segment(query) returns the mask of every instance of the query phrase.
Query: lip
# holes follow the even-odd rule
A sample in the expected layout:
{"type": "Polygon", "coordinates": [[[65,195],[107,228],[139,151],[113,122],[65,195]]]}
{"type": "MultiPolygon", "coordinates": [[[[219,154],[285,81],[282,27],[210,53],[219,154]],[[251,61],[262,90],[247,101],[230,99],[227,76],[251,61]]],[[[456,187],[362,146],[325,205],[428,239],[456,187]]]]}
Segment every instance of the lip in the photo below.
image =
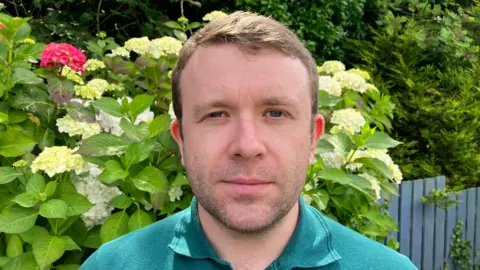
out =
{"type": "Polygon", "coordinates": [[[270,184],[271,182],[264,181],[257,178],[239,177],[229,180],[224,181],[226,182],[226,183],[242,185],[259,185],[270,184]]]}
{"type": "Polygon", "coordinates": [[[224,181],[224,187],[228,192],[234,196],[264,196],[270,192],[272,187],[274,183],[254,178],[239,177],[234,179],[224,181]]]}

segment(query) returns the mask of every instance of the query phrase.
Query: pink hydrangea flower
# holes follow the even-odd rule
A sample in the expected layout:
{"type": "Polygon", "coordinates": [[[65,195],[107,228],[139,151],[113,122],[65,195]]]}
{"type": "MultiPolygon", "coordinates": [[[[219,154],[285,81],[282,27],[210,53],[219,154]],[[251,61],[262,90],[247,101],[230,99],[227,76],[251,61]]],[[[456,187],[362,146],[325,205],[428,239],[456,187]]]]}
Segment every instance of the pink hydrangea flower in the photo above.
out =
{"type": "Polygon", "coordinates": [[[3,24],[0,23],[0,30],[4,28],[3,24]]]}
{"type": "Polygon", "coordinates": [[[76,71],[81,72],[85,71],[84,65],[86,61],[86,57],[80,50],[73,46],[69,44],[65,43],[49,43],[44,49],[41,56],[41,61],[40,66],[43,68],[55,68],[61,66],[67,66],[76,71]]]}

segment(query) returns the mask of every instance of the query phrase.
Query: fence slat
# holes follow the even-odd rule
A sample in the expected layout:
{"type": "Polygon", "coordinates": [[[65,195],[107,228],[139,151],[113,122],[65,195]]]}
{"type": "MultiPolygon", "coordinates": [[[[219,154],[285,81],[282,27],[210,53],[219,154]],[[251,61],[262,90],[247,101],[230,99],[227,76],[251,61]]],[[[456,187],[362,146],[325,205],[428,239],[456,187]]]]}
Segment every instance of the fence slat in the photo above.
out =
{"type": "Polygon", "coordinates": [[[422,198],[423,194],[424,180],[418,180],[413,182],[413,198],[412,229],[412,233],[411,246],[412,244],[411,256],[412,262],[420,269],[422,265],[422,243],[423,221],[423,207],[422,198]]]}
{"type": "Polygon", "coordinates": [[[408,182],[403,182],[400,187],[401,191],[400,204],[401,205],[400,210],[400,227],[399,231],[400,253],[404,254],[405,256],[410,257],[411,252],[410,248],[411,228],[412,199],[412,189],[413,185],[410,181],[408,182]]]}
{"type": "MultiPolygon", "coordinates": [[[[393,195],[392,194],[392,199],[390,203],[389,204],[389,213],[393,220],[398,224],[399,222],[399,196],[393,195]]],[[[387,244],[390,239],[394,238],[398,240],[398,231],[394,231],[392,230],[391,234],[387,237],[386,242],[387,244]]]]}
{"type": "MultiPolygon", "coordinates": [[[[422,269],[431,269],[433,265],[434,251],[434,245],[433,241],[434,235],[434,230],[435,210],[433,205],[423,205],[423,222],[424,226],[423,235],[423,240],[422,263],[422,269]]],[[[435,179],[426,179],[424,189],[423,195],[428,195],[435,186],[435,179]]]]}
{"type": "MultiPolygon", "coordinates": [[[[443,265],[445,257],[445,217],[446,215],[445,210],[435,206],[435,235],[434,248],[435,252],[434,259],[434,269],[440,269],[443,265]]],[[[445,177],[437,177],[435,183],[436,181],[436,189],[443,189],[445,186],[445,177]]]]}
{"type": "Polygon", "coordinates": [[[466,229],[466,239],[472,243],[471,258],[474,258],[474,249],[473,249],[475,242],[475,225],[476,203],[476,197],[475,188],[471,188],[467,190],[467,208],[466,229]]]}
{"type": "Polygon", "coordinates": [[[457,220],[462,220],[463,222],[463,231],[465,235],[466,229],[466,223],[467,203],[467,197],[466,190],[462,190],[462,192],[461,190],[457,196],[457,199],[460,201],[458,205],[457,206],[457,220]]]}
{"type": "MultiPolygon", "coordinates": [[[[445,236],[445,258],[448,258],[448,265],[449,269],[454,269],[451,261],[449,257],[449,255],[451,248],[451,243],[452,241],[451,236],[453,232],[453,228],[454,228],[456,224],[456,220],[457,216],[456,211],[457,207],[453,206],[448,209],[447,210],[447,218],[445,236]]],[[[454,194],[453,199],[456,199],[456,196],[454,194]]]]}
{"type": "Polygon", "coordinates": [[[480,208],[480,188],[476,188],[476,212],[476,222],[475,226],[476,230],[475,235],[475,250],[480,250],[480,208]]]}

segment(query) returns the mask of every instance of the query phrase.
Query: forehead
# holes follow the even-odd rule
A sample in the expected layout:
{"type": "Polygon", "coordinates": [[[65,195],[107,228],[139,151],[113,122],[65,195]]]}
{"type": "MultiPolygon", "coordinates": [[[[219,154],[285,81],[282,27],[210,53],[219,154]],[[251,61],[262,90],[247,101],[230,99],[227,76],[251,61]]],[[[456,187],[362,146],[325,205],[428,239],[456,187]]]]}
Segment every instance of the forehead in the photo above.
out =
{"type": "Polygon", "coordinates": [[[287,56],[279,50],[267,49],[253,53],[242,50],[234,44],[220,44],[200,47],[190,58],[182,74],[180,83],[182,91],[182,102],[185,108],[193,101],[200,102],[204,100],[223,98],[232,98],[247,93],[253,98],[260,98],[258,99],[288,97],[292,99],[296,99],[301,103],[310,101],[310,89],[307,69],[299,59],[287,56]]]}

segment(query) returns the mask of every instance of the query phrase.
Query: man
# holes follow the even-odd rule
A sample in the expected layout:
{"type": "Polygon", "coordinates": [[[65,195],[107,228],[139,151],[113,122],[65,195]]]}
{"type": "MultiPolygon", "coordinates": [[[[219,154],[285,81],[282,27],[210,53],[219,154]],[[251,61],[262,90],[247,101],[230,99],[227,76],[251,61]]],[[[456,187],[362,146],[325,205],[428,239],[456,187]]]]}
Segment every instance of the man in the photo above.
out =
{"type": "Polygon", "coordinates": [[[171,134],[179,145],[192,190],[195,196],[189,209],[103,245],[83,264],[82,269],[300,269],[416,269],[406,257],[331,220],[304,203],[300,195],[306,176],[307,166],[312,162],[316,145],[324,130],[324,119],[317,112],[318,75],[315,61],[292,32],[274,20],[247,12],[236,12],[223,18],[215,20],[200,30],[185,43],[172,77],[173,105],[177,119],[171,123],[171,134]]]}

